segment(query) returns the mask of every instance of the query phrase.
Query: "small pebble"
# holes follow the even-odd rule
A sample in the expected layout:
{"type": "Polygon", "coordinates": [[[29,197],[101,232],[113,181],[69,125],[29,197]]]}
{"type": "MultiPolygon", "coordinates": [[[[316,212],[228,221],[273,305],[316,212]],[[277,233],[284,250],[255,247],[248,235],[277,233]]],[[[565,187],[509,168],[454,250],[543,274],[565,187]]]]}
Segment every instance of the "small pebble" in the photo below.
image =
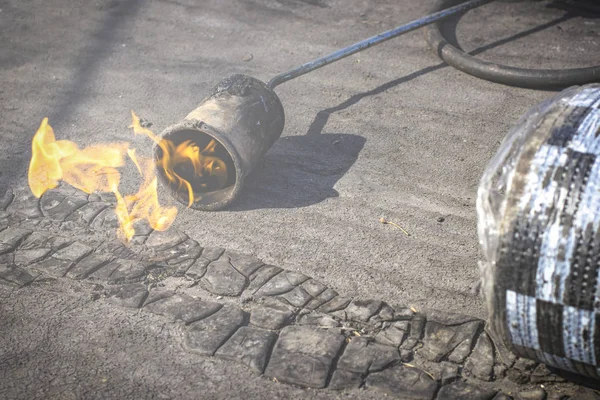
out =
{"type": "Polygon", "coordinates": [[[546,398],[546,393],[543,389],[540,388],[536,389],[525,391],[520,392],[517,397],[520,400],[545,400],[546,398]]]}
{"type": "Polygon", "coordinates": [[[252,60],[253,58],[253,57],[252,53],[250,53],[246,54],[243,58],[243,61],[248,62],[252,60]]]}
{"type": "Polygon", "coordinates": [[[445,217],[441,216],[437,218],[437,222],[440,223],[444,222],[445,221],[445,217]]]}

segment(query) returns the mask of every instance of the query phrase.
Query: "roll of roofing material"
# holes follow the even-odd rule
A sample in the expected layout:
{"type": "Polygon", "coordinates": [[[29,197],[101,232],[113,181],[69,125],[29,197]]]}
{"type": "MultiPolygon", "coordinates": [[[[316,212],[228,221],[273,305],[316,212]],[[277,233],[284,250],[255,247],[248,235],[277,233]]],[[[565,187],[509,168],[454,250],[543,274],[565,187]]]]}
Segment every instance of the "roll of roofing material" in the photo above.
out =
{"type": "Polygon", "coordinates": [[[531,109],[508,135],[482,177],[477,202],[479,239],[485,256],[482,263],[483,289],[493,336],[520,356],[538,360],[552,366],[600,380],[600,83],[568,89],[531,109]]]}

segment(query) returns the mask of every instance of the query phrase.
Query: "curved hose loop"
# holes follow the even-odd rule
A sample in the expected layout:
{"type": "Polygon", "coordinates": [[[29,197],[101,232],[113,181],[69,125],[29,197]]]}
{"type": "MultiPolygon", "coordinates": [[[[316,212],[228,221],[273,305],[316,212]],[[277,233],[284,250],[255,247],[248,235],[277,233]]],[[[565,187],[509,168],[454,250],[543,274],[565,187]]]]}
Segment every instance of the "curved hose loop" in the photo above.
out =
{"type": "MultiPolygon", "coordinates": [[[[528,69],[504,65],[483,60],[471,55],[449,43],[440,30],[441,21],[427,27],[425,33],[426,40],[438,57],[451,66],[470,75],[486,80],[511,86],[533,89],[555,90],[575,85],[581,85],[594,82],[600,82],[600,66],[595,66],[583,68],[561,69],[528,69]]],[[[439,0],[431,12],[435,12],[462,2],[464,0],[439,0]]]]}

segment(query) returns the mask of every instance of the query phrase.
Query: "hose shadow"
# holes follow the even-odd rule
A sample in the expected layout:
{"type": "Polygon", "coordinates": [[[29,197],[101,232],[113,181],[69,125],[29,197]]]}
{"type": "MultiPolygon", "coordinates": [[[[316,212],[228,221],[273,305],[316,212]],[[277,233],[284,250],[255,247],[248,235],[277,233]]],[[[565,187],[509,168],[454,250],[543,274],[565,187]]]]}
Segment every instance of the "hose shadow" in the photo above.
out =
{"type": "Polygon", "coordinates": [[[345,109],[357,103],[364,98],[382,93],[389,89],[446,66],[442,64],[438,64],[396,79],[366,92],[356,94],[336,106],[320,111],[315,117],[305,135],[281,137],[264,157],[263,164],[249,175],[245,184],[245,188],[237,202],[230,209],[236,211],[267,208],[296,208],[309,206],[339,195],[334,186],[354,164],[366,142],[366,138],[358,135],[342,133],[324,133],[323,131],[331,114],[345,109]]]}
{"type": "MultiPolygon", "coordinates": [[[[339,104],[318,112],[308,129],[306,135],[281,138],[266,155],[263,165],[253,172],[247,179],[245,190],[231,210],[245,210],[265,208],[288,208],[303,207],[316,204],[328,198],[339,196],[334,186],[354,164],[366,142],[365,138],[357,135],[336,133],[322,133],[331,115],[348,108],[358,103],[363,99],[376,95],[426,74],[445,68],[448,65],[442,62],[393,80],[368,91],[355,94],[339,104]]],[[[525,30],[472,50],[470,54],[475,55],[557,25],[579,15],[570,8],[561,16],[553,20],[525,30]]],[[[456,41],[456,30],[462,14],[444,21],[443,28],[448,38],[456,41]]]]}
{"type": "MultiPolygon", "coordinates": [[[[600,5],[592,5],[591,1],[587,4],[588,0],[583,0],[578,3],[572,3],[562,0],[554,0],[545,6],[545,8],[565,11],[563,15],[552,20],[522,31],[507,37],[482,46],[468,52],[469,55],[475,56],[500,46],[548,29],[577,17],[582,17],[591,19],[600,18],[600,5]]],[[[461,13],[442,21],[438,24],[439,28],[447,42],[453,46],[464,51],[459,42],[457,35],[457,26],[466,13],[461,13]]],[[[438,54],[442,49],[437,49],[438,54]]],[[[460,1],[455,2],[460,4],[460,1]]]]}

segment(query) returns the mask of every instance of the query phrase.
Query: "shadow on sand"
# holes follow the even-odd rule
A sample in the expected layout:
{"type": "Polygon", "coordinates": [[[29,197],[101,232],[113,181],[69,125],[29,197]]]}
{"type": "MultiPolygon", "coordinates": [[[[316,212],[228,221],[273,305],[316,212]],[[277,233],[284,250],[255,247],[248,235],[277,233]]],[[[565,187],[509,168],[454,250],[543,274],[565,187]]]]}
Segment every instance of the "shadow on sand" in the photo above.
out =
{"type": "MultiPolygon", "coordinates": [[[[338,193],[333,187],[354,164],[366,142],[365,138],[351,134],[323,132],[330,115],[353,106],[365,98],[380,94],[399,85],[426,74],[446,67],[446,63],[439,63],[393,80],[371,90],[356,94],[339,104],[323,110],[318,113],[304,136],[281,137],[267,154],[262,165],[252,172],[240,197],[230,209],[234,211],[268,208],[289,208],[311,206],[332,197],[337,197],[338,193]]],[[[547,7],[563,9],[566,13],[555,19],[478,48],[468,54],[475,55],[557,25],[577,16],[585,16],[577,9],[561,7],[562,1],[551,2],[547,7]]],[[[458,15],[443,22],[441,28],[448,40],[456,46],[460,47],[456,35],[457,26],[463,15],[458,15]]]]}

